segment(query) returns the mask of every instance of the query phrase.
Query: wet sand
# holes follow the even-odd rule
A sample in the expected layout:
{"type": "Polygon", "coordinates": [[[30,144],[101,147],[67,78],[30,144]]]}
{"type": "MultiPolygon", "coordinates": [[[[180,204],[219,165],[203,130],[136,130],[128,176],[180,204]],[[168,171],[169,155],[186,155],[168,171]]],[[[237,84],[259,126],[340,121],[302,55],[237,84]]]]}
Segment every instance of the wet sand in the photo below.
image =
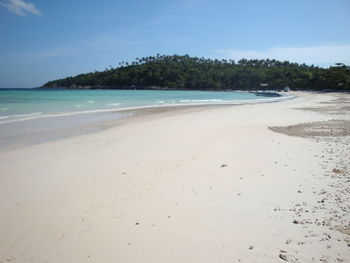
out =
{"type": "Polygon", "coordinates": [[[138,122],[171,115],[186,113],[212,108],[228,107],[226,105],[195,105],[191,106],[152,107],[140,109],[130,109],[106,112],[98,113],[81,114],[55,117],[50,117],[0,124],[0,150],[14,149],[35,144],[55,141],[70,137],[82,135],[96,132],[133,122],[138,122]]]}
{"type": "Polygon", "coordinates": [[[0,262],[268,262],[350,262],[350,208],[349,167],[350,163],[349,108],[350,95],[337,93],[301,93],[294,100],[267,104],[214,107],[147,114],[123,121],[123,125],[109,125],[107,129],[77,135],[0,151],[0,262]]]}

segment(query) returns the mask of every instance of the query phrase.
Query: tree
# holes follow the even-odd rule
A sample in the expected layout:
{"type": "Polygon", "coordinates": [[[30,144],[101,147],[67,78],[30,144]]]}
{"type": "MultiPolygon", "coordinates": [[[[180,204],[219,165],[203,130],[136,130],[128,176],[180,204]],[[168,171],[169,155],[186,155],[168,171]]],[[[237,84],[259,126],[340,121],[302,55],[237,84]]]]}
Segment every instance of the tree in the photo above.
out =
{"type": "Polygon", "coordinates": [[[229,90],[244,89],[246,90],[258,88],[260,83],[269,83],[269,88],[282,89],[286,86],[296,89],[319,89],[350,90],[350,67],[338,62],[336,66],[326,69],[294,63],[267,59],[262,60],[252,59],[254,60],[241,59],[236,63],[232,60],[219,60],[177,55],[169,56],[157,54],[156,56],[138,58],[131,62],[120,61],[117,68],[110,67],[101,72],[93,72],[48,82],[42,87],[49,88],[55,88],[60,87],[71,88],[75,88],[79,86],[103,86],[117,88],[137,87],[142,88],[153,86],[166,87],[177,89],[208,90],[229,90]]]}

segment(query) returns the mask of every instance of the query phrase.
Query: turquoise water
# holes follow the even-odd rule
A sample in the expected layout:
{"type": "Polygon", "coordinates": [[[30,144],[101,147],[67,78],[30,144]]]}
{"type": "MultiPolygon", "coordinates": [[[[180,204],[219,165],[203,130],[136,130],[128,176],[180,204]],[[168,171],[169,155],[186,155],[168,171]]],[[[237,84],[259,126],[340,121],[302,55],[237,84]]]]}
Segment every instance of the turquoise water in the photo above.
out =
{"type": "Polygon", "coordinates": [[[160,90],[0,90],[0,124],[37,118],[78,114],[109,111],[128,108],[151,106],[179,105],[206,104],[218,104],[245,102],[265,99],[272,99],[245,92],[220,92],[188,91],[160,90]]]}

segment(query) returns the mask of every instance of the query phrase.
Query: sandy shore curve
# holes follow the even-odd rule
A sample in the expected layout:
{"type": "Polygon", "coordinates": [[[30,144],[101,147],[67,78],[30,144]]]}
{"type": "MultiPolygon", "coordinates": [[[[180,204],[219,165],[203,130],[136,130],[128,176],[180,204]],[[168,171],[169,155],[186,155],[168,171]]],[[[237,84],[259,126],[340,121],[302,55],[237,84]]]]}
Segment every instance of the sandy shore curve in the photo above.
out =
{"type": "Polygon", "coordinates": [[[0,151],[0,262],[241,262],[350,262],[350,190],[349,186],[350,134],[350,94],[296,92],[297,98],[277,103],[215,107],[204,107],[199,110],[193,110],[143,115],[119,125],[85,134],[0,151]]]}

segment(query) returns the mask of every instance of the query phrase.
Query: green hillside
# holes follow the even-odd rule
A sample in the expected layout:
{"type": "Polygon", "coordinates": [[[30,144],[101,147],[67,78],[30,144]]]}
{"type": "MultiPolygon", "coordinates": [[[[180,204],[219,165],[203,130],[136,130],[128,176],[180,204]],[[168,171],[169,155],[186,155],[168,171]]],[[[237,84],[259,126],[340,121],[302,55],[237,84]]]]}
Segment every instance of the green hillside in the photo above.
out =
{"type": "Polygon", "coordinates": [[[250,60],[242,59],[236,62],[232,60],[217,60],[194,57],[173,55],[173,56],[158,55],[138,59],[130,63],[126,62],[121,62],[117,68],[110,68],[100,72],[97,71],[57,80],[47,82],[42,88],[65,88],[69,89],[82,88],[99,88],[122,89],[136,88],[139,89],[156,89],[160,88],[188,90],[244,90],[259,89],[261,83],[268,84],[268,89],[282,89],[287,86],[294,90],[345,90],[350,91],[350,67],[340,63],[327,69],[284,61],[270,60],[250,60]]]}

